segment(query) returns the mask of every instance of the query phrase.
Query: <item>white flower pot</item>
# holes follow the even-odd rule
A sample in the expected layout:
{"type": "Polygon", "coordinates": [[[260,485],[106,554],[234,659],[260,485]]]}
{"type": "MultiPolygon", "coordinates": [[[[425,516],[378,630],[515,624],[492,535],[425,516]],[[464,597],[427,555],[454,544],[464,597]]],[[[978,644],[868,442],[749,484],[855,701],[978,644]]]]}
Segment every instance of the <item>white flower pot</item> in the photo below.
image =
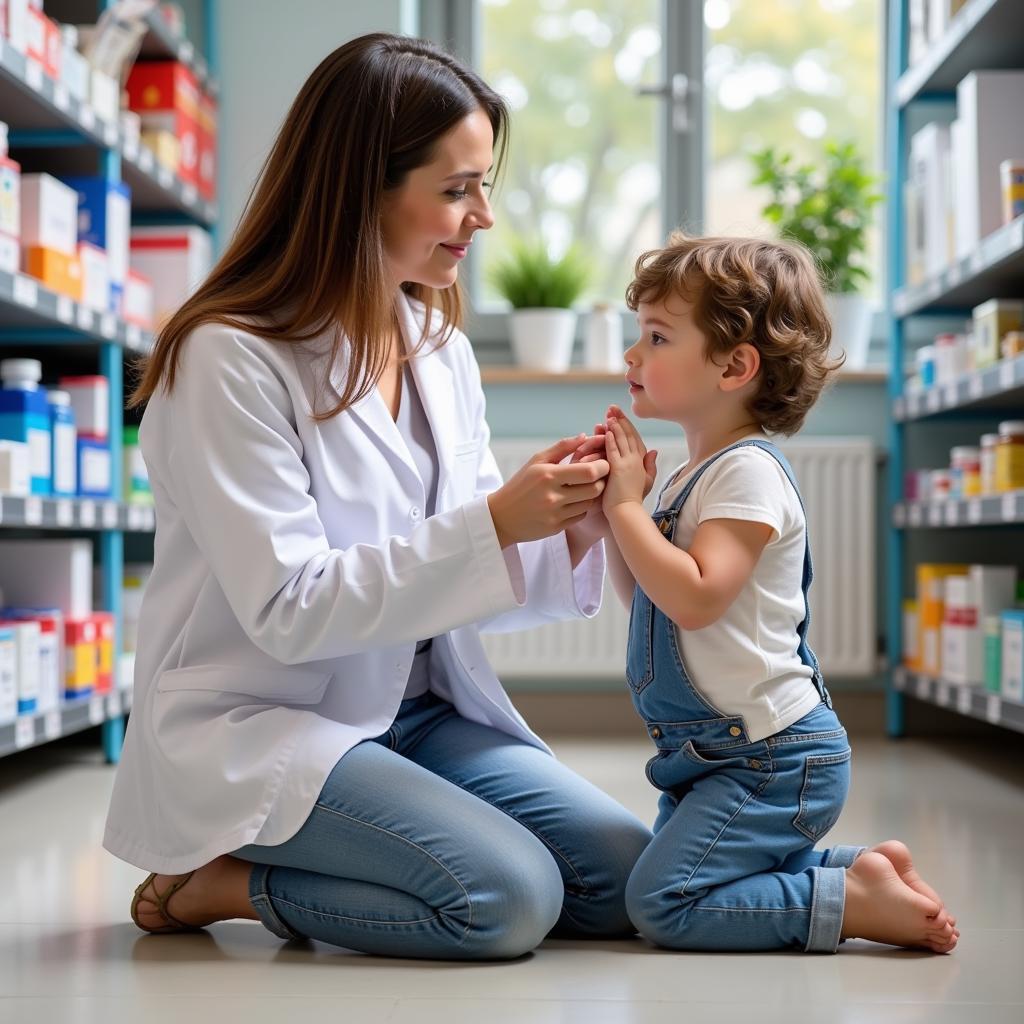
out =
{"type": "Polygon", "coordinates": [[[511,334],[513,351],[517,364],[524,368],[560,373],[567,372],[570,366],[573,348],[577,315],[573,310],[550,308],[515,309],[511,315],[511,334]]]}
{"type": "Polygon", "coordinates": [[[864,296],[855,293],[851,294],[830,293],[827,298],[833,331],[830,353],[835,358],[845,353],[847,358],[843,368],[851,370],[862,370],[867,364],[870,343],[872,310],[869,302],[864,296]]]}

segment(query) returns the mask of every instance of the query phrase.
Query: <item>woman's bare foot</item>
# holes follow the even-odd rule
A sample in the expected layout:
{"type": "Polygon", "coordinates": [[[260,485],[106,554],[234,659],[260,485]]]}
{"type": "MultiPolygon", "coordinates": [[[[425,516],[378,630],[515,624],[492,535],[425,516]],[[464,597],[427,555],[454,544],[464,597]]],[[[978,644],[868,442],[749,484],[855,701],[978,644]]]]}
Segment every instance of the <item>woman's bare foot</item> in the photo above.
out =
{"type": "Polygon", "coordinates": [[[937,902],[912,889],[900,876],[895,866],[881,853],[866,851],[846,871],[846,899],[842,928],[842,938],[861,938],[892,945],[928,949],[937,953],[948,953],[955,947],[960,934],[937,902]]]}
{"type": "MultiPolygon", "coordinates": [[[[913,864],[910,850],[904,843],[898,840],[889,840],[872,847],[870,851],[879,853],[890,861],[903,881],[917,892],[936,903],[940,908],[945,909],[945,905],[939,894],[920,877],[913,864]]],[[[956,924],[955,918],[950,917],[951,923],[956,924]]]]}
{"type": "MultiPolygon", "coordinates": [[[[198,869],[187,883],[171,897],[167,904],[167,911],[184,924],[202,927],[223,920],[238,918],[258,919],[248,897],[248,881],[253,865],[224,854],[198,869]]],[[[184,875],[157,875],[140,899],[136,911],[139,925],[146,930],[161,928],[167,924],[158,911],[155,892],[160,895],[184,875]]]]}

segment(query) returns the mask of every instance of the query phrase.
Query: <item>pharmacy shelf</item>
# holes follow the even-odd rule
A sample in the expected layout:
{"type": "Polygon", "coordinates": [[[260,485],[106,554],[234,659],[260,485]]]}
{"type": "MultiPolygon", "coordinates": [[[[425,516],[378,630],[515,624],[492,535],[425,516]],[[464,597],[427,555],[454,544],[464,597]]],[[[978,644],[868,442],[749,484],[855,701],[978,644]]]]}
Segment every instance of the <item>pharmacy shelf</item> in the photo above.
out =
{"type": "Polygon", "coordinates": [[[0,37],[0,116],[10,127],[13,135],[19,131],[73,131],[96,146],[117,151],[122,159],[122,178],[132,188],[132,210],[170,210],[184,214],[206,226],[210,226],[217,220],[218,208],[200,197],[194,185],[185,183],[167,168],[160,166],[151,150],[135,141],[125,139],[119,124],[100,119],[91,105],[80,102],[68,94],[66,88],[46,74],[41,65],[9,47],[0,37]]]}
{"type": "Polygon", "coordinates": [[[59,708],[40,714],[19,716],[15,722],[0,727],[0,757],[36,746],[116,720],[132,707],[132,689],[122,688],[103,695],[95,695],[74,700],[66,700],[59,708]]]}
{"type": "Polygon", "coordinates": [[[74,332],[90,343],[112,342],[131,352],[145,353],[151,349],[153,342],[152,334],[111,314],[99,314],[78,302],[52,291],[30,276],[0,271],[0,325],[4,328],[22,328],[37,330],[50,328],[74,332]]]}
{"type": "Polygon", "coordinates": [[[892,522],[895,529],[927,529],[967,527],[1024,525],[1024,491],[1012,491],[1004,494],[958,500],[946,499],[933,501],[903,502],[893,506],[892,522]]]}
{"type": "Polygon", "coordinates": [[[893,296],[893,313],[900,318],[929,312],[958,311],[967,310],[993,297],[1006,298],[1024,297],[1024,215],[999,229],[984,239],[972,254],[956,261],[940,273],[922,282],[897,289],[893,296]]]}
{"type": "Polygon", "coordinates": [[[958,713],[964,716],[984,721],[1019,732],[1024,732],[1024,704],[990,692],[979,686],[965,686],[927,675],[911,672],[903,667],[895,667],[891,675],[893,687],[898,692],[958,713]]]}
{"type": "Polygon", "coordinates": [[[1018,411],[1024,408],[1024,355],[1005,360],[983,370],[962,376],[947,384],[917,391],[906,392],[893,402],[893,416],[897,421],[904,422],[961,410],[999,410],[1018,411]]]}
{"type": "Polygon", "coordinates": [[[152,533],[155,529],[155,508],[147,505],[90,499],[23,497],[0,495],[0,528],[18,528],[56,530],[120,531],[138,533],[152,533]]]}
{"type": "Polygon", "coordinates": [[[148,31],[141,44],[140,57],[144,59],[174,59],[188,66],[196,77],[201,87],[212,96],[218,96],[219,84],[211,73],[207,63],[201,54],[197,53],[193,44],[186,39],[175,35],[157,10],[153,10],[146,17],[148,31]]]}
{"type": "Polygon", "coordinates": [[[905,107],[926,93],[952,93],[960,80],[973,70],[1016,68],[1024,66],[1024,49],[1021,45],[1021,19],[1020,0],[969,0],[953,18],[945,34],[922,60],[902,74],[895,83],[894,98],[899,107],[905,107]]]}

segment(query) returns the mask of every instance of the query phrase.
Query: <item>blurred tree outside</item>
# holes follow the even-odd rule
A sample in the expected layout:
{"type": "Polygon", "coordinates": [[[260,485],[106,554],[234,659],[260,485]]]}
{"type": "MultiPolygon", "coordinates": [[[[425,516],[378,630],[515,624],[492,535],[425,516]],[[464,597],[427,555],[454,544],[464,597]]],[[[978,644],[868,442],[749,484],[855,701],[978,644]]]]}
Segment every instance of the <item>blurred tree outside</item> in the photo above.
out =
{"type": "MultiPolygon", "coordinates": [[[[483,238],[480,306],[498,301],[489,273],[514,239],[542,239],[556,258],[575,242],[593,261],[592,280],[583,300],[621,303],[637,254],[662,242],[660,161],[657,125],[661,100],[636,95],[637,86],[659,83],[662,74],[661,13],[663,0],[480,0],[481,36],[480,71],[511,106],[512,123],[508,162],[494,195],[496,225],[483,238]]],[[[869,169],[878,168],[881,131],[881,0],[704,0],[707,37],[704,96],[709,119],[705,230],[733,234],[770,232],[759,215],[767,193],[750,185],[755,173],[748,154],[770,143],[791,150],[798,160],[817,160],[826,139],[855,142],[869,169]]],[[[877,264],[877,228],[872,237],[872,264],[877,264]]]]}

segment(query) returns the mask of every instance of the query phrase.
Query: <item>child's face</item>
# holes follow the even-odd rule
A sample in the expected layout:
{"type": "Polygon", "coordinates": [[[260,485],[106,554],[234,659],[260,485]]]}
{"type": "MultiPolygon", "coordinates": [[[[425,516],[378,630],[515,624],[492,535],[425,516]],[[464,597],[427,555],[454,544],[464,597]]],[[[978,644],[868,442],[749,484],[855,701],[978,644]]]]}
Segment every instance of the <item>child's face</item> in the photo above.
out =
{"type": "Polygon", "coordinates": [[[637,310],[641,336],[624,354],[628,367],[627,378],[631,383],[632,412],[636,417],[664,419],[680,423],[701,416],[718,395],[722,369],[706,356],[706,338],[694,322],[692,304],[674,294],[659,302],[641,302],[637,310]]]}

